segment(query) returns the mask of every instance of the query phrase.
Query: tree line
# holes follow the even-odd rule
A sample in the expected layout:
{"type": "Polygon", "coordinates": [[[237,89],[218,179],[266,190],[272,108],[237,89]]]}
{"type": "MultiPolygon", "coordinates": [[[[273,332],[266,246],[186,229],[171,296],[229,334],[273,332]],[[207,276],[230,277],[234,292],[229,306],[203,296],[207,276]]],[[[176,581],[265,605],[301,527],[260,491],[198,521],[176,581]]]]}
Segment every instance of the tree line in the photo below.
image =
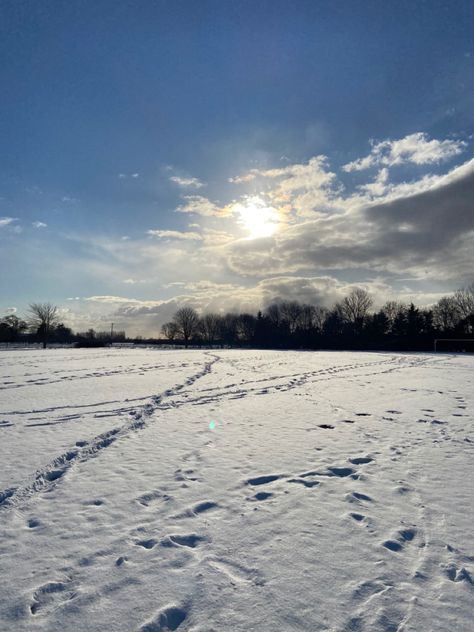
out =
{"type": "MultiPolygon", "coordinates": [[[[200,315],[194,308],[187,306],[178,309],[171,320],[162,326],[160,339],[138,337],[133,339],[127,339],[124,332],[97,332],[93,329],[75,333],[61,322],[59,308],[51,303],[32,303],[24,319],[11,314],[0,319],[0,342],[35,341],[45,347],[50,343],[74,343],[78,346],[104,346],[113,342],[128,342],[168,343],[183,345],[231,346],[269,348],[346,349],[427,350],[433,349],[433,338],[472,339],[471,347],[462,342],[461,347],[471,349],[474,342],[474,283],[444,297],[429,309],[416,307],[414,303],[407,304],[399,301],[389,301],[379,310],[373,311],[373,299],[367,291],[357,288],[330,308],[294,301],[275,301],[256,314],[231,312],[223,314],[210,312],[200,315]]],[[[456,349],[454,342],[446,348],[456,349]]]]}
{"type": "Polygon", "coordinates": [[[98,332],[91,328],[84,332],[75,333],[60,320],[60,313],[58,307],[50,303],[31,303],[25,317],[21,318],[14,314],[8,315],[0,318],[0,343],[25,342],[40,342],[45,349],[49,343],[68,344],[76,344],[76,346],[104,346],[112,342],[121,342],[126,340],[125,332],[121,331],[113,332],[102,331],[98,332]]]}
{"type": "Polygon", "coordinates": [[[372,311],[373,300],[367,291],[357,288],[331,308],[292,301],[276,301],[256,315],[249,313],[207,313],[201,316],[191,307],[183,307],[177,310],[171,321],[162,325],[162,334],[169,341],[182,343],[186,347],[190,344],[237,346],[252,346],[266,348],[376,349],[428,350],[433,348],[433,338],[474,338],[474,284],[458,290],[451,296],[442,297],[431,309],[424,309],[398,301],[388,301],[379,311],[372,311]]]}

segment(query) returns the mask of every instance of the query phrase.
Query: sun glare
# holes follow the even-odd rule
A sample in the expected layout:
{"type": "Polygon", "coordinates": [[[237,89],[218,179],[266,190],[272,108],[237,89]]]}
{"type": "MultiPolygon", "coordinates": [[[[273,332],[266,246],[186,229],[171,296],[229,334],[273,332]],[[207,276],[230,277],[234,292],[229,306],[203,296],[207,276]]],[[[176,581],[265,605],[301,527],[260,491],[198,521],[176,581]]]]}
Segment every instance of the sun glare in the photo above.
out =
{"type": "Polygon", "coordinates": [[[248,239],[256,239],[271,236],[277,228],[278,222],[278,215],[276,210],[267,206],[260,198],[254,197],[249,199],[244,203],[239,203],[237,209],[239,217],[238,222],[248,233],[248,239]]]}

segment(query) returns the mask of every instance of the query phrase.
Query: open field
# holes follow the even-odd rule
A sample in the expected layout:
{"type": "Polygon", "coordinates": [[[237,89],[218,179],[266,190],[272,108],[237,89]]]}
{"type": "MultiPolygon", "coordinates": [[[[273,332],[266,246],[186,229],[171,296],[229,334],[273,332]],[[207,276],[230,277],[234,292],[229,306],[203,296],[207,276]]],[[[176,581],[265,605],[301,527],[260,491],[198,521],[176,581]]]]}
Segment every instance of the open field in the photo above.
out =
{"type": "Polygon", "coordinates": [[[78,350],[62,349],[42,351],[2,351],[0,357],[0,627],[1,631],[139,631],[143,632],[298,631],[462,631],[471,629],[474,579],[472,455],[473,451],[474,357],[462,355],[372,353],[122,349],[78,350]]]}

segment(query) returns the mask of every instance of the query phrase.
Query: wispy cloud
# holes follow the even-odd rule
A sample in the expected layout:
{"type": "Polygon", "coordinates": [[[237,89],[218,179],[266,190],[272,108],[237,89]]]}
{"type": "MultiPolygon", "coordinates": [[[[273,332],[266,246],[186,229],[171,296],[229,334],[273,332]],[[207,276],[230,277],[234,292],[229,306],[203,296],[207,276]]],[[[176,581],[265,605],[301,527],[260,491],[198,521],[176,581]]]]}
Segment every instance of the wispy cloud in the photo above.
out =
{"type": "Polygon", "coordinates": [[[147,231],[147,234],[151,236],[163,239],[178,240],[186,240],[199,241],[204,238],[199,233],[188,231],[164,230],[154,230],[152,229],[147,231]]]}
{"type": "Polygon", "coordinates": [[[8,217],[0,217],[0,228],[8,226],[17,221],[18,221],[18,218],[8,217]]]}
{"type": "Polygon", "coordinates": [[[32,226],[39,229],[42,228],[46,228],[47,226],[47,224],[41,221],[34,221],[33,223],[32,221],[32,226]]]}
{"type": "Polygon", "coordinates": [[[169,180],[180,187],[185,188],[193,188],[198,189],[207,185],[203,182],[195,177],[190,177],[170,176],[169,180]]]}
{"type": "Polygon", "coordinates": [[[125,284],[130,285],[143,284],[147,282],[148,281],[141,279],[127,278],[122,281],[125,284]]]}

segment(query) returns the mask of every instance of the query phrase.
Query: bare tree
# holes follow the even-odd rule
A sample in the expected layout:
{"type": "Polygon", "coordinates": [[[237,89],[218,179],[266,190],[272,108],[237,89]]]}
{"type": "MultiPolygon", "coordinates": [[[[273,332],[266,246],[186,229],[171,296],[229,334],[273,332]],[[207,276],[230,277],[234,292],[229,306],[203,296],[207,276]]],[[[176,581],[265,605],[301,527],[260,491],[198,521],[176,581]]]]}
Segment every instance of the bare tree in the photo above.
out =
{"type": "Polygon", "coordinates": [[[460,289],[456,291],[454,295],[454,299],[456,303],[461,314],[462,318],[468,318],[474,315],[474,282],[468,286],[460,289]]]}
{"type": "Polygon", "coordinates": [[[287,326],[290,334],[294,333],[297,327],[302,314],[302,308],[300,304],[296,301],[283,301],[280,305],[280,312],[282,320],[287,326]]]}
{"type": "Polygon", "coordinates": [[[243,342],[250,343],[253,339],[255,335],[256,325],[257,321],[254,315],[248,313],[244,313],[239,315],[237,323],[238,333],[239,339],[243,342]]]}
{"type": "Polygon", "coordinates": [[[314,326],[318,332],[322,332],[326,318],[328,314],[328,309],[317,304],[314,308],[314,326]]]}
{"type": "Polygon", "coordinates": [[[173,341],[176,337],[178,334],[178,330],[177,326],[175,322],[167,322],[169,323],[164,323],[161,328],[161,332],[168,340],[173,341]]]}
{"type": "Polygon", "coordinates": [[[50,303],[33,303],[29,305],[29,324],[31,329],[35,330],[43,345],[45,349],[51,334],[59,323],[58,307],[50,303]]]}
{"type": "Polygon", "coordinates": [[[446,331],[454,329],[462,317],[458,302],[454,297],[448,296],[450,297],[442,297],[434,307],[433,310],[433,321],[435,326],[441,330],[446,331]]]}
{"type": "Polygon", "coordinates": [[[406,308],[406,305],[398,301],[391,300],[385,303],[381,310],[385,315],[387,319],[388,329],[391,332],[398,314],[406,308]]]}
{"type": "Polygon", "coordinates": [[[341,304],[343,314],[347,322],[351,323],[356,328],[361,328],[366,318],[373,303],[373,301],[368,292],[360,288],[355,288],[348,296],[344,298],[341,304]]]}
{"type": "Polygon", "coordinates": [[[220,328],[220,318],[218,314],[212,313],[208,313],[203,316],[200,321],[199,328],[202,335],[207,344],[211,345],[215,342],[218,337],[220,328]]]}
{"type": "Polygon", "coordinates": [[[280,307],[278,303],[272,303],[266,308],[265,313],[271,324],[277,327],[280,325],[281,320],[281,316],[280,307]]]}
{"type": "Polygon", "coordinates": [[[177,328],[177,334],[183,338],[186,348],[188,347],[189,341],[198,331],[200,320],[198,314],[194,308],[190,307],[182,307],[173,315],[173,322],[177,328]]]}

